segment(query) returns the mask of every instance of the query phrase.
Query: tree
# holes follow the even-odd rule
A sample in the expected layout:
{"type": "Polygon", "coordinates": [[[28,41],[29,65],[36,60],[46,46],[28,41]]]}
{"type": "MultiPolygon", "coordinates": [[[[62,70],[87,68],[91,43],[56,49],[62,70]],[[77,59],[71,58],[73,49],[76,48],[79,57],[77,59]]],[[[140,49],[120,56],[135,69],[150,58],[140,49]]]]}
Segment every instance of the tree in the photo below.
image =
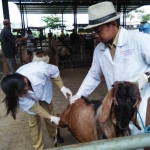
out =
{"type": "MultiPolygon", "coordinates": [[[[62,19],[59,17],[55,15],[50,14],[52,15],[50,16],[42,16],[41,19],[42,22],[46,23],[46,27],[51,29],[55,29],[53,30],[58,29],[63,29],[67,27],[64,23],[62,26],[62,19]]],[[[63,22],[65,22],[64,19],[63,22]]]]}
{"type": "Polygon", "coordinates": [[[130,23],[132,19],[135,18],[134,15],[133,16],[131,12],[129,13],[127,13],[126,17],[130,19],[130,23]]]}
{"type": "Polygon", "coordinates": [[[32,33],[34,37],[38,37],[37,32],[36,31],[32,31],[32,33]]]}
{"type": "Polygon", "coordinates": [[[131,12],[127,13],[126,17],[130,19],[130,23],[132,19],[135,18],[135,15],[137,19],[138,18],[141,22],[150,21],[150,14],[146,14],[144,10],[140,9],[137,9],[131,12]]]}
{"type": "Polygon", "coordinates": [[[143,10],[137,9],[136,11],[135,9],[135,13],[138,15],[138,19],[142,20],[141,21],[141,22],[150,21],[150,14],[145,14],[145,11],[143,10]]]}
{"type": "Polygon", "coordinates": [[[150,14],[145,14],[147,15],[143,15],[141,18],[141,22],[150,21],[150,14]]]}

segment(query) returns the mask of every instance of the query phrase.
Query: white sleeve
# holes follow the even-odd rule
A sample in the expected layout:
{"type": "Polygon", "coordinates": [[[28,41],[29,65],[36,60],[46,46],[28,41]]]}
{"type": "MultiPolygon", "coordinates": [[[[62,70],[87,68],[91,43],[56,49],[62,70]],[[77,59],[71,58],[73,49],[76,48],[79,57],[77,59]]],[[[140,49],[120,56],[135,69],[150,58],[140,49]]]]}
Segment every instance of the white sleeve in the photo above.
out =
{"type": "Polygon", "coordinates": [[[102,71],[99,63],[98,56],[96,52],[96,50],[94,53],[92,65],[89,71],[81,85],[77,93],[79,95],[87,97],[88,95],[92,93],[94,89],[98,86],[101,81],[101,78],[100,78],[102,74],[102,71]]]}
{"type": "Polygon", "coordinates": [[[141,52],[144,59],[146,63],[150,65],[150,35],[148,34],[146,34],[142,37],[141,44],[139,47],[141,48],[141,52]]]}
{"type": "Polygon", "coordinates": [[[60,73],[58,67],[54,65],[48,64],[44,62],[41,61],[40,64],[41,64],[42,72],[45,76],[47,76],[51,78],[55,78],[58,77],[59,73],[60,73]]]}

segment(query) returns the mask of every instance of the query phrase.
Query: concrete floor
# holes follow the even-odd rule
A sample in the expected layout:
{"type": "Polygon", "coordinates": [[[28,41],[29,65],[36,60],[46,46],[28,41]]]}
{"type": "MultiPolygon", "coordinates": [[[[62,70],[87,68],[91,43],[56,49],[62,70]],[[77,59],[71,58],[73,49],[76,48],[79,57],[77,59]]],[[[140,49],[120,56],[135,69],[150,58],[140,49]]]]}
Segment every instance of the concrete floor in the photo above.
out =
{"type": "MultiPolygon", "coordinates": [[[[29,128],[28,123],[28,114],[19,110],[17,115],[17,119],[14,121],[10,115],[6,117],[5,116],[5,107],[3,102],[1,101],[4,99],[4,95],[0,88],[0,150],[32,150],[32,145],[29,128]]],[[[89,69],[89,67],[85,68],[67,69],[65,69],[61,70],[60,73],[66,87],[70,88],[74,95],[76,93],[79,87],[87,73],[89,69]]],[[[62,94],[59,89],[54,83],[53,86],[53,90],[54,94],[53,101],[54,106],[55,114],[60,113],[62,113],[65,109],[69,102],[62,94]]],[[[103,98],[107,92],[105,82],[103,78],[102,77],[102,82],[94,91],[88,98],[92,100],[97,100],[103,98]]],[[[65,129],[61,129],[61,135],[64,139],[64,144],[59,145],[61,146],[68,145],[77,143],[71,135],[69,131],[68,131],[66,127],[65,129]]],[[[45,149],[54,147],[53,144],[53,140],[49,137],[44,123],[42,118],[43,136],[45,145],[45,149]]]]}

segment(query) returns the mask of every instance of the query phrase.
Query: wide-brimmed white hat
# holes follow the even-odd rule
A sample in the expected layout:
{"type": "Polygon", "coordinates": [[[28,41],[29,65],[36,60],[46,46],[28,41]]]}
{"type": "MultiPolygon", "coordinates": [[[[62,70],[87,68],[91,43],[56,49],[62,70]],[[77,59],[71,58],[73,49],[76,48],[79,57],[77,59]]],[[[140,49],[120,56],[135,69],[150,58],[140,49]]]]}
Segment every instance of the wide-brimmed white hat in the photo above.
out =
{"type": "Polygon", "coordinates": [[[89,21],[89,25],[84,28],[85,29],[89,29],[103,24],[108,23],[115,20],[119,19],[121,15],[121,13],[117,14],[116,15],[115,9],[112,2],[109,2],[105,1],[107,2],[103,2],[90,6],[88,9],[89,21]]]}

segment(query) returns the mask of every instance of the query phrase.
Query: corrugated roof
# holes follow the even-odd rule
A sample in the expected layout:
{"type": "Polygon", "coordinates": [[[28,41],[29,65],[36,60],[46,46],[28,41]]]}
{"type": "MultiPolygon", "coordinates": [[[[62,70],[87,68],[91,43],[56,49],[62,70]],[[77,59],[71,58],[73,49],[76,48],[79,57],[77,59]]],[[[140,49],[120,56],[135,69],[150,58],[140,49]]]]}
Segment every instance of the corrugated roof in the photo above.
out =
{"type": "MultiPolygon", "coordinates": [[[[60,13],[67,14],[73,14],[74,12],[73,6],[77,6],[77,14],[86,14],[89,6],[90,6],[99,2],[103,2],[99,0],[7,0],[10,2],[14,2],[18,7],[20,10],[20,5],[21,3],[24,7],[24,11],[28,13],[29,14],[62,14],[60,13]]],[[[120,10],[118,11],[123,12],[124,10],[125,9],[127,13],[128,12],[137,8],[144,5],[150,5],[150,0],[118,0],[117,4],[116,4],[116,0],[112,0],[112,1],[115,7],[117,5],[120,6],[120,10]]]]}

